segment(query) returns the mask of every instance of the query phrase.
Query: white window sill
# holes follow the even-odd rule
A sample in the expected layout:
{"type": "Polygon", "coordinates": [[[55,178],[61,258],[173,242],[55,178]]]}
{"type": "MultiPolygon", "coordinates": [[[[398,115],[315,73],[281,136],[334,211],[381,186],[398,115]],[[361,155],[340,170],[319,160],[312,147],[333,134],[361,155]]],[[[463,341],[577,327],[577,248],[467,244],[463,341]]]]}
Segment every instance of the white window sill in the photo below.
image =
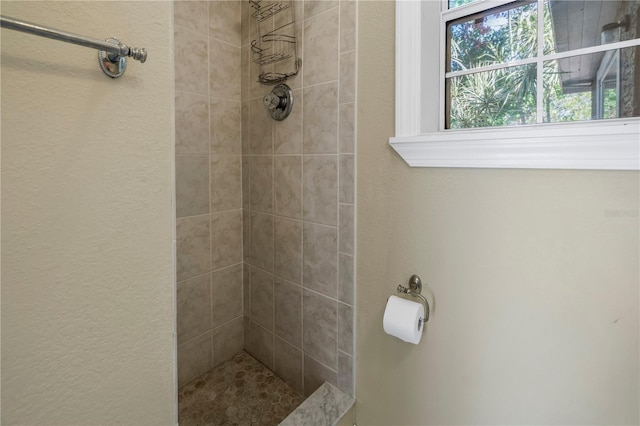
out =
{"type": "Polygon", "coordinates": [[[495,129],[450,130],[413,136],[390,137],[389,143],[400,156],[412,167],[514,168],[569,169],[640,170],[640,118],[583,123],[569,123],[523,126],[495,129]]]}

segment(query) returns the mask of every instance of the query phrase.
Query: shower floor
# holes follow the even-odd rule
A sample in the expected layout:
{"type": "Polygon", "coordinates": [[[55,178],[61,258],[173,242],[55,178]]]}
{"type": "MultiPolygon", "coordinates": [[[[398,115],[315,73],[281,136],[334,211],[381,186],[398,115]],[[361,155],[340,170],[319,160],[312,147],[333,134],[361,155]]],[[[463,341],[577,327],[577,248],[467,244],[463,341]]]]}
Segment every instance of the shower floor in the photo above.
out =
{"type": "Polygon", "coordinates": [[[295,409],[304,400],[303,396],[250,355],[243,351],[192,382],[182,387],[178,392],[179,420],[180,426],[201,425],[233,425],[262,426],[277,425],[295,409]]]}

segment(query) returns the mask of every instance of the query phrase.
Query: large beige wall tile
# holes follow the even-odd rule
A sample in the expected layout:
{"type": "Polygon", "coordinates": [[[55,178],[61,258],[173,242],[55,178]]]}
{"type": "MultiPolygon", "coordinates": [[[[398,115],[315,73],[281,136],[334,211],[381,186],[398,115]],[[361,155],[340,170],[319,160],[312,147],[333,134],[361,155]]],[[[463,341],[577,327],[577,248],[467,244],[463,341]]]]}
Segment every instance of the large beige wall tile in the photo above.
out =
{"type": "Polygon", "coordinates": [[[340,90],[339,103],[347,103],[355,101],[356,81],[356,51],[351,51],[340,55],[340,90]]]}
{"type": "Polygon", "coordinates": [[[250,205],[252,210],[267,213],[273,212],[273,156],[252,156],[250,159],[250,205]]]}
{"type": "Polygon", "coordinates": [[[273,245],[274,225],[273,216],[259,213],[252,213],[250,218],[251,222],[250,227],[251,237],[251,264],[270,272],[273,272],[273,256],[274,258],[273,245]]]}
{"type": "Polygon", "coordinates": [[[216,328],[225,323],[235,318],[242,316],[242,265],[238,264],[221,270],[215,271],[211,274],[212,296],[212,326],[216,328]]]}
{"type": "Polygon", "coordinates": [[[176,160],[176,216],[181,217],[205,214],[209,213],[209,163],[208,156],[189,156],[177,155],[176,160]]]}
{"type": "Polygon", "coordinates": [[[325,11],[331,8],[335,7],[340,3],[336,0],[304,0],[304,18],[307,19],[317,14],[325,11]]]}
{"type": "Polygon", "coordinates": [[[355,155],[351,154],[340,154],[339,159],[340,163],[339,170],[339,202],[347,204],[355,204],[355,155]]]}
{"type": "Polygon", "coordinates": [[[351,103],[339,105],[339,153],[355,153],[355,104],[351,103]]]}
{"type": "Polygon", "coordinates": [[[304,290],[303,297],[303,350],[310,355],[324,364],[333,369],[337,369],[337,301],[308,290],[304,290]]]}
{"type": "Polygon", "coordinates": [[[209,84],[211,96],[240,101],[240,69],[241,63],[240,48],[212,38],[209,41],[209,84]]]}
{"type": "Polygon", "coordinates": [[[178,387],[182,386],[208,371],[212,368],[212,362],[211,333],[208,332],[191,340],[179,345],[177,353],[178,357],[178,387]]]}
{"type": "Polygon", "coordinates": [[[174,13],[174,26],[180,29],[184,29],[196,32],[203,35],[207,35],[208,27],[209,1],[173,1],[174,13]]]}
{"type": "Polygon", "coordinates": [[[242,262],[242,211],[238,209],[224,212],[211,214],[211,266],[212,270],[222,268],[242,262]]]}
{"type": "Polygon", "coordinates": [[[242,1],[232,0],[222,1],[218,0],[209,2],[209,34],[212,38],[226,42],[239,47],[241,44],[241,5],[242,1]]]}
{"type": "Polygon", "coordinates": [[[303,230],[303,286],[312,289],[334,298],[337,296],[337,261],[338,255],[337,228],[309,223],[305,223],[303,230]]]}
{"type": "Polygon", "coordinates": [[[337,200],[338,160],[337,155],[305,155],[303,161],[303,220],[330,225],[337,226],[337,215],[338,211],[337,200]]]}
{"type": "Polygon", "coordinates": [[[345,303],[354,306],[354,260],[353,256],[340,253],[338,261],[338,300],[345,303]]]}
{"type": "Polygon", "coordinates": [[[206,35],[203,35],[187,30],[176,28],[174,37],[175,51],[174,57],[175,63],[175,89],[182,91],[205,95],[209,95],[208,74],[208,39],[206,35]]]}
{"type": "Polygon", "coordinates": [[[244,342],[244,335],[243,318],[239,317],[212,330],[212,367],[230,359],[236,354],[243,350],[244,342]]]}
{"type": "Polygon", "coordinates": [[[300,348],[302,347],[302,287],[276,277],[274,290],[275,322],[275,331],[276,335],[287,341],[290,344],[300,348]]]}
{"type": "Polygon", "coordinates": [[[209,109],[208,96],[176,91],[175,100],[175,108],[176,144],[175,148],[176,154],[194,154],[209,155],[209,109]]]}
{"type": "Polygon", "coordinates": [[[251,333],[249,351],[254,357],[271,369],[273,369],[274,361],[274,344],[273,342],[274,338],[273,333],[265,329],[253,321],[251,324],[251,333]]]}
{"type": "Polygon", "coordinates": [[[210,271],[210,217],[208,214],[199,216],[182,218],[176,219],[177,259],[177,280],[181,281],[210,271]]]}
{"type": "Polygon", "coordinates": [[[338,84],[334,82],[321,85],[305,88],[303,95],[303,152],[306,154],[325,154],[337,153],[338,147],[338,84]]]}
{"type": "Polygon", "coordinates": [[[354,224],[355,220],[354,215],[354,206],[350,204],[339,204],[339,252],[351,255],[354,255],[354,241],[355,237],[354,228],[354,224]]]}
{"type": "Polygon", "coordinates": [[[183,343],[211,329],[211,293],[210,274],[206,274],[178,283],[177,288],[177,332],[178,344],[183,343]]]}
{"type": "Polygon", "coordinates": [[[356,16],[357,8],[356,10],[357,2],[355,1],[345,1],[340,3],[340,52],[346,52],[355,50],[356,46],[356,16]]]}
{"type": "MultiPolygon", "coordinates": [[[[337,80],[339,76],[338,64],[339,46],[339,8],[335,7],[325,12],[304,20],[304,56],[303,77],[305,86],[309,86],[337,80]]],[[[324,1],[318,4],[325,4],[324,1]]]]}
{"type": "Polygon", "coordinates": [[[219,212],[234,209],[238,209],[242,207],[242,169],[241,156],[211,156],[210,170],[211,174],[211,212],[219,212]]]}
{"type": "Polygon", "coordinates": [[[311,395],[316,389],[322,385],[325,381],[337,387],[337,372],[334,370],[319,362],[310,356],[305,354],[304,359],[304,392],[305,396],[311,395]]]}
{"type": "Polygon", "coordinates": [[[353,357],[346,354],[342,352],[339,352],[338,355],[337,387],[342,391],[347,394],[351,396],[355,395],[354,385],[353,364],[353,357]]]}
{"type": "Polygon", "coordinates": [[[274,177],[273,181],[274,193],[274,213],[283,216],[298,218],[302,218],[302,156],[299,155],[295,156],[274,156],[274,177]]]}
{"type": "Polygon", "coordinates": [[[274,273],[279,276],[287,280],[300,284],[302,283],[302,222],[297,220],[293,220],[280,217],[274,217],[274,273]]]}
{"type": "Polygon", "coordinates": [[[210,146],[212,155],[238,155],[242,154],[241,116],[241,106],[240,102],[215,97],[211,97],[210,102],[210,146]]]}
{"type": "Polygon", "coordinates": [[[273,300],[274,292],[274,282],[273,275],[252,267],[251,274],[251,320],[270,331],[273,331],[273,322],[274,304],[273,300]]]}
{"type": "Polygon", "coordinates": [[[338,349],[346,354],[353,355],[353,320],[354,322],[353,313],[353,307],[338,302],[338,349]]]}
{"type": "Polygon", "coordinates": [[[302,366],[303,354],[301,350],[289,344],[276,336],[275,341],[274,349],[275,355],[275,372],[287,382],[292,387],[301,392],[303,391],[302,366]]]}

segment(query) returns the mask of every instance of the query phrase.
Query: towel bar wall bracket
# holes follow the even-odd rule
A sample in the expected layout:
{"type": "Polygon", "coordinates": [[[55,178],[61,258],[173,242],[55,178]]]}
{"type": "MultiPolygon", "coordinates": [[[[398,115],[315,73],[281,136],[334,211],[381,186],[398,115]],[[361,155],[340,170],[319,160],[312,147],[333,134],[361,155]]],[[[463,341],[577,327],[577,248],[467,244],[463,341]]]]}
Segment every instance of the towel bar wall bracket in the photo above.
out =
{"type": "Polygon", "coordinates": [[[124,72],[126,68],[126,58],[130,57],[143,63],[147,60],[147,51],[143,48],[131,48],[125,44],[120,43],[117,39],[112,37],[105,40],[99,40],[51,28],[1,15],[0,16],[0,27],[23,32],[70,43],[87,47],[99,50],[98,57],[100,67],[105,74],[112,78],[120,77],[124,72]]]}

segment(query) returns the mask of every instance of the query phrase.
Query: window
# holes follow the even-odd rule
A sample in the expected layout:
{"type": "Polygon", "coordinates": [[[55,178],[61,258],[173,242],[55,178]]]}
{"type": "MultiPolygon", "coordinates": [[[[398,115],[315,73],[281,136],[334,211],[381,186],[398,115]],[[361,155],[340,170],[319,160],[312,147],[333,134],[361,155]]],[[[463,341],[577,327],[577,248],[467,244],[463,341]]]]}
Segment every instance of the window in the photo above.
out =
{"type": "Polygon", "coordinates": [[[390,140],[391,145],[413,166],[511,167],[612,169],[640,169],[640,0],[480,0],[406,1],[399,0],[397,4],[396,67],[396,137],[390,140]]]}

